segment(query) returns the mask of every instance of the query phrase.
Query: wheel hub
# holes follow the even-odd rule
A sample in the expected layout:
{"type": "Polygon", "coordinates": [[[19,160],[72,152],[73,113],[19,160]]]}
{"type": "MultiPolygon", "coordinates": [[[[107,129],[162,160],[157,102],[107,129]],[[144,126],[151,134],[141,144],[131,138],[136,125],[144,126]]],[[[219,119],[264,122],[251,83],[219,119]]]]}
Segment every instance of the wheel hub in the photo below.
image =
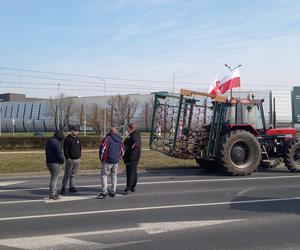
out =
{"type": "Polygon", "coordinates": [[[237,165],[242,165],[246,163],[249,159],[249,149],[248,145],[247,145],[243,143],[239,142],[240,143],[237,143],[232,147],[230,155],[233,162],[237,165]]]}

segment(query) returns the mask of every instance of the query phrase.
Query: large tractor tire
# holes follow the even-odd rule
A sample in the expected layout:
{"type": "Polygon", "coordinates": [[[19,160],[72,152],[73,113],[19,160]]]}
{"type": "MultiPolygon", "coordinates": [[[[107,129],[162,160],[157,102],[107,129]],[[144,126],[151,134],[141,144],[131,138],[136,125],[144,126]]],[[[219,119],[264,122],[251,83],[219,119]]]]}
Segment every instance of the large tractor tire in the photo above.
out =
{"type": "Polygon", "coordinates": [[[228,174],[238,176],[250,175],[254,170],[255,172],[261,160],[261,148],[259,143],[257,139],[254,135],[249,132],[241,130],[235,130],[237,131],[232,131],[223,136],[220,145],[218,160],[220,164],[228,174]]]}
{"type": "Polygon", "coordinates": [[[292,172],[300,172],[300,142],[297,140],[293,140],[289,142],[286,148],[284,156],[285,166],[292,172]]]}

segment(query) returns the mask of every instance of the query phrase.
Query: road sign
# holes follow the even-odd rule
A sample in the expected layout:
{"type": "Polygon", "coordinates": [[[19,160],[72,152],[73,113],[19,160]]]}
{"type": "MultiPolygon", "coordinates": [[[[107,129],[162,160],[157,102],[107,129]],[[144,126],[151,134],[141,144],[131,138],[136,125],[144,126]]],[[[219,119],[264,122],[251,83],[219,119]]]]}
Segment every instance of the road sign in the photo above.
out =
{"type": "Polygon", "coordinates": [[[293,87],[292,101],[293,107],[293,122],[296,123],[300,123],[300,87],[293,87]]]}

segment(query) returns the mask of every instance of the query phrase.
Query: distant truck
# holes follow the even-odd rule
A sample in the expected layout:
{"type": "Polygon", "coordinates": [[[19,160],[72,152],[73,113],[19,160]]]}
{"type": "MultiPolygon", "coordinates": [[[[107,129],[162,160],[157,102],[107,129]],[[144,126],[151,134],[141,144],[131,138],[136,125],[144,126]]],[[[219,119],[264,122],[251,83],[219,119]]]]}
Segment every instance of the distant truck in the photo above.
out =
{"type": "Polygon", "coordinates": [[[225,97],[212,95],[204,93],[182,89],[179,95],[164,93],[155,93],[150,140],[150,148],[169,156],[184,159],[195,159],[200,166],[207,168],[217,168],[225,170],[230,175],[248,175],[255,171],[259,165],[270,168],[275,167],[284,162],[286,167],[292,172],[300,172],[300,143],[296,137],[297,131],[293,128],[270,128],[266,125],[263,108],[263,99],[256,100],[253,95],[243,99],[237,98],[232,98],[229,100],[225,97]]]}

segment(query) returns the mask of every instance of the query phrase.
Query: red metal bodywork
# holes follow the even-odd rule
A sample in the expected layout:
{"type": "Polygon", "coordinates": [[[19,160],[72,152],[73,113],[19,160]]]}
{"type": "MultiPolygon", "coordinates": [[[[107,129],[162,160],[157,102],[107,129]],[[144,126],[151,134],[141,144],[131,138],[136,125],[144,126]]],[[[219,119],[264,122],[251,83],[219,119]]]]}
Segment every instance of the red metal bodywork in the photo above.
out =
{"type": "Polygon", "coordinates": [[[256,136],[260,135],[259,134],[259,133],[252,125],[248,124],[229,124],[227,125],[230,130],[237,130],[239,129],[248,131],[256,136]]]}
{"type": "Polygon", "coordinates": [[[266,131],[266,135],[270,136],[283,135],[295,135],[297,134],[297,130],[294,128],[277,128],[273,129],[269,129],[266,131]]]}

